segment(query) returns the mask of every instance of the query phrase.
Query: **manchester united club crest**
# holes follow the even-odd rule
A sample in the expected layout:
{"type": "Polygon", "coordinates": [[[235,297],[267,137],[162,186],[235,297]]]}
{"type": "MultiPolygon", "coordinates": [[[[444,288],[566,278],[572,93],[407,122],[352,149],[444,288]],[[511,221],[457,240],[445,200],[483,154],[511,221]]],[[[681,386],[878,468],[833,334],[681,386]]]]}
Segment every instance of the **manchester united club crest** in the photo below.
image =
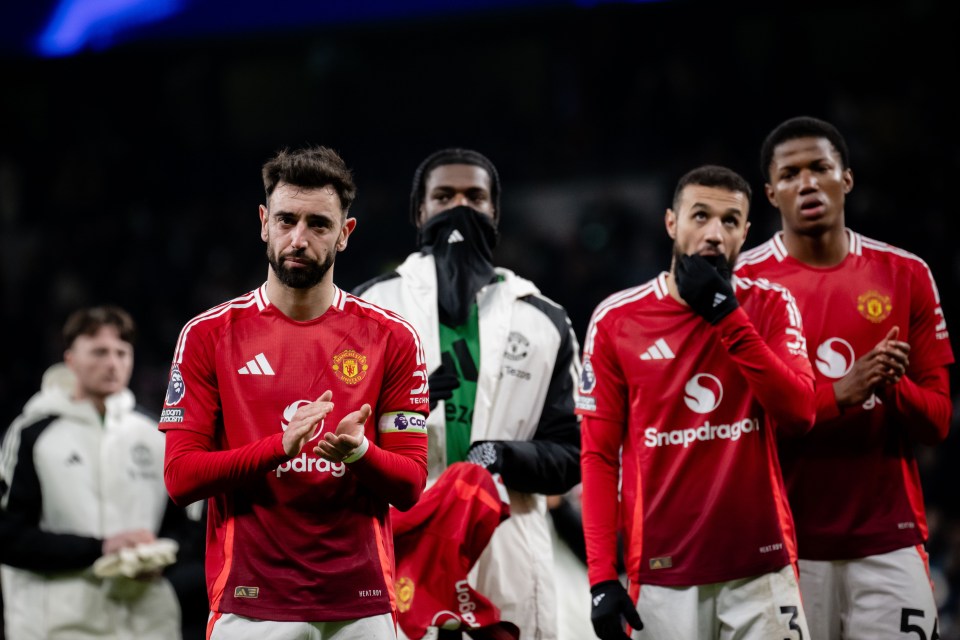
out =
{"type": "Polygon", "coordinates": [[[363,379],[368,368],[366,356],[363,355],[352,349],[347,349],[334,356],[332,368],[339,379],[347,384],[353,385],[358,383],[363,379]]]}
{"type": "Polygon", "coordinates": [[[890,314],[892,310],[892,304],[889,296],[881,294],[875,290],[871,290],[857,297],[857,308],[861,315],[870,321],[875,323],[879,323],[886,319],[890,314]]]}
{"type": "Polygon", "coordinates": [[[407,576],[399,578],[395,584],[397,600],[397,608],[400,613],[404,613],[410,609],[414,595],[414,582],[407,576]]]}

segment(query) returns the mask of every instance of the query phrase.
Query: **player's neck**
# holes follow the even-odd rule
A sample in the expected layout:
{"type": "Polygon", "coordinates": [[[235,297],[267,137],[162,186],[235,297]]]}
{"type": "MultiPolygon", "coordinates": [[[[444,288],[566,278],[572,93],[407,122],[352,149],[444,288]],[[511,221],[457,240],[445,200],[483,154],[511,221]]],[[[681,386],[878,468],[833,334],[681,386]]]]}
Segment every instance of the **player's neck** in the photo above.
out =
{"type": "Polygon", "coordinates": [[[817,234],[811,235],[793,233],[788,229],[784,229],[783,241],[789,255],[795,259],[807,265],[818,267],[829,267],[836,266],[844,260],[849,252],[849,238],[844,226],[817,234]]]}
{"type": "Polygon", "coordinates": [[[301,289],[290,287],[281,283],[271,269],[268,275],[267,286],[267,296],[271,304],[288,317],[297,321],[308,321],[316,318],[323,314],[332,304],[334,293],[331,268],[318,285],[309,288],[301,289]]]}
{"type": "Polygon", "coordinates": [[[684,306],[689,306],[687,302],[680,296],[678,288],[676,284],[674,265],[672,265],[671,269],[666,278],[667,289],[670,296],[679,303],[684,306]]]}

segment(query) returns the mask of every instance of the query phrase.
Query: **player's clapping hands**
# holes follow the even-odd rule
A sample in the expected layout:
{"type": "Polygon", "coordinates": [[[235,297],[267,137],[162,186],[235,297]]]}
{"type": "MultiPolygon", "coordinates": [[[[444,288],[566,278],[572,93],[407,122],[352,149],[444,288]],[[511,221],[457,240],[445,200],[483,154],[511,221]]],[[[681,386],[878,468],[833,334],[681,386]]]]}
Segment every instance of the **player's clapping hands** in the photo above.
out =
{"type": "Polygon", "coordinates": [[[317,455],[332,462],[351,461],[351,456],[360,456],[367,445],[364,433],[364,424],[371,414],[372,410],[369,404],[363,404],[361,408],[346,415],[337,426],[335,433],[324,433],[322,440],[313,450],[317,455]]]}
{"type": "Polygon", "coordinates": [[[882,386],[895,384],[905,375],[909,362],[910,343],[897,340],[899,333],[899,327],[893,327],[884,339],[879,342],[870,352],[855,361],[849,373],[833,385],[838,406],[851,406],[863,403],[882,386]]]}
{"type": "Polygon", "coordinates": [[[315,401],[298,408],[284,433],[282,442],[285,453],[291,457],[298,456],[306,442],[314,436],[317,427],[333,409],[335,405],[331,402],[332,392],[328,389],[315,401]]]}

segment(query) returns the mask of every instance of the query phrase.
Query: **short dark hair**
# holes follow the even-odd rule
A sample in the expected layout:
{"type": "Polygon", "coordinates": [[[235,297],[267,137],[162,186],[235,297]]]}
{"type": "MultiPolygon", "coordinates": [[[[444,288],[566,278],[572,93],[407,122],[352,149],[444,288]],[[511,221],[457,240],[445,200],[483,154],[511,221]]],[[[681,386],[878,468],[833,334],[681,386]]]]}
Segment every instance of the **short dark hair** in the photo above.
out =
{"type": "Polygon", "coordinates": [[[447,148],[432,153],[417,167],[413,178],[410,202],[410,221],[415,227],[419,226],[419,211],[425,197],[426,181],[431,171],[440,166],[455,164],[461,164],[478,166],[486,170],[490,177],[491,183],[491,197],[494,210],[494,222],[498,221],[500,214],[500,197],[501,187],[498,173],[493,163],[484,155],[474,150],[461,148],[447,148]]]}
{"type": "Polygon", "coordinates": [[[281,182],[304,188],[318,188],[329,185],[333,187],[339,198],[341,207],[344,213],[348,211],[356,196],[356,189],[351,172],[346,166],[342,158],[332,149],[321,146],[312,146],[295,150],[283,149],[262,166],[262,175],[266,197],[268,201],[277,185],[281,182]]]}
{"type": "Polygon", "coordinates": [[[746,195],[749,203],[752,197],[752,190],[748,182],[740,175],[731,169],[717,165],[703,165],[692,170],[683,175],[678,182],[673,196],[673,209],[677,208],[681,194],[685,187],[693,185],[722,188],[734,192],[740,192],[746,195]]]}
{"type": "Polygon", "coordinates": [[[70,349],[79,335],[94,336],[103,326],[112,326],[117,329],[120,339],[133,345],[136,337],[136,326],[130,314],[120,307],[109,305],[78,309],[73,312],[68,318],[64,325],[62,333],[65,348],[70,349]]]}
{"type": "Polygon", "coordinates": [[[761,174],[765,182],[770,181],[770,167],[775,149],[780,144],[787,141],[800,138],[826,138],[840,155],[841,169],[849,169],[849,153],[846,141],[840,132],[830,123],[813,117],[805,116],[799,116],[784,121],[770,132],[761,146],[760,159],[761,174]]]}

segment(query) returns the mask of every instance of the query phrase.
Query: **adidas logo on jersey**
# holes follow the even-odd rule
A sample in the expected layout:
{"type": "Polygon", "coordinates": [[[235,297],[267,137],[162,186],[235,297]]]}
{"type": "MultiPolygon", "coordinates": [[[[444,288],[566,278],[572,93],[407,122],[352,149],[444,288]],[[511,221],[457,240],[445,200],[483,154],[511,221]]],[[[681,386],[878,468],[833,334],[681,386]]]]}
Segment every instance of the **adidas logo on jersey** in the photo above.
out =
{"type": "Polygon", "coordinates": [[[721,293],[717,292],[714,297],[712,306],[715,307],[724,302],[727,298],[727,296],[721,293]]]}
{"type": "Polygon", "coordinates": [[[601,593],[594,597],[592,601],[594,607],[598,606],[606,594],[605,593],[601,593]]]}
{"type": "Polygon", "coordinates": [[[264,375],[273,376],[275,373],[263,353],[259,353],[254,358],[250,360],[242,367],[237,372],[242,375],[264,375]]]}
{"type": "Polygon", "coordinates": [[[465,239],[461,232],[457,229],[454,229],[448,237],[447,243],[450,244],[459,242],[463,242],[465,239]]]}
{"type": "Polygon", "coordinates": [[[675,355],[664,339],[660,338],[640,356],[641,360],[651,360],[674,359],[675,355]]]}

